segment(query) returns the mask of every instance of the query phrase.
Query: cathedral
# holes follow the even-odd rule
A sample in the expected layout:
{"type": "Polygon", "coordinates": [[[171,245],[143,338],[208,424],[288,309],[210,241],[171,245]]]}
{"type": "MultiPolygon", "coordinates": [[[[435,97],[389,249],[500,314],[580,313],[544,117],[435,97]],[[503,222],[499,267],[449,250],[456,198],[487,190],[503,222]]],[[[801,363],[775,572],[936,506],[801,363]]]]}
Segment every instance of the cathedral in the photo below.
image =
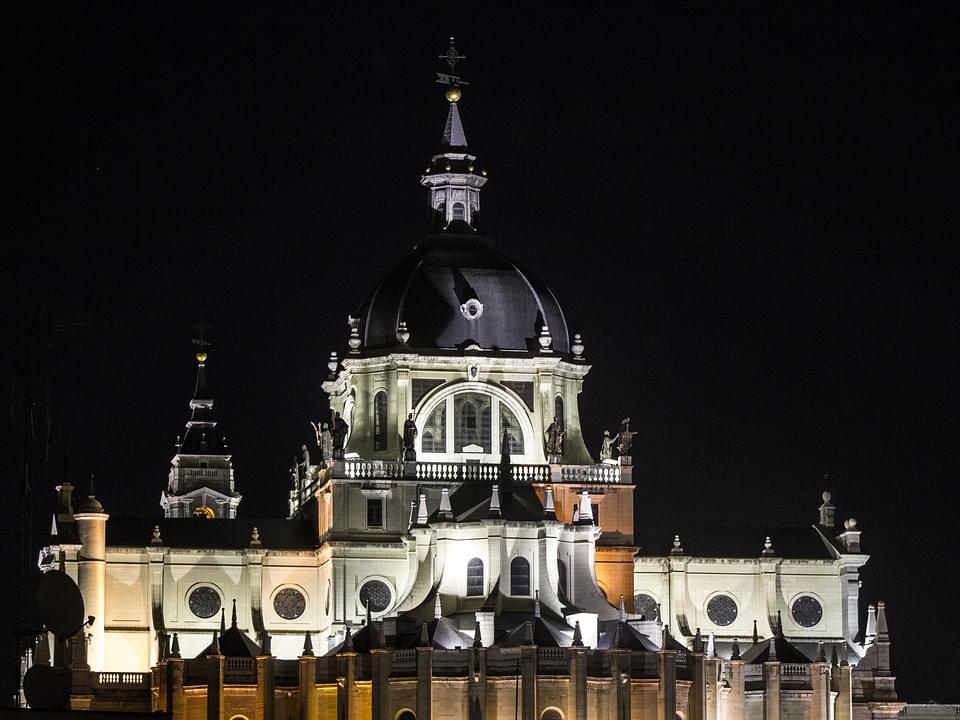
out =
{"type": "Polygon", "coordinates": [[[837,517],[830,493],[790,501],[811,503],[807,527],[713,528],[700,524],[635,526],[634,434],[627,414],[592,456],[579,421],[579,395],[589,388],[589,354],[577,327],[568,327],[560,300],[535,274],[502,254],[482,224],[481,197],[488,171],[467,140],[458,104],[465,84],[455,73],[460,56],[451,42],[442,75],[446,115],[440,144],[421,175],[431,211],[431,227],[349,316],[343,349],[330,355],[320,372],[331,410],[290,471],[286,519],[247,519],[214,401],[216,362],[200,339],[193,396],[155,518],[112,517],[96,496],[57,486],[57,510],[38,564],[45,577],[67,576],[76,584],[87,621],[82,627],[45,633],[24,663],[26,700],[34,707],[167,712],[176,720],[259,720],[484,718],[639,720],[877,720],[894,717],[905,707],[896,694],[884,604],[877,601],[860,617],[859,570],[867,561],[856,519],[837,517]]]}

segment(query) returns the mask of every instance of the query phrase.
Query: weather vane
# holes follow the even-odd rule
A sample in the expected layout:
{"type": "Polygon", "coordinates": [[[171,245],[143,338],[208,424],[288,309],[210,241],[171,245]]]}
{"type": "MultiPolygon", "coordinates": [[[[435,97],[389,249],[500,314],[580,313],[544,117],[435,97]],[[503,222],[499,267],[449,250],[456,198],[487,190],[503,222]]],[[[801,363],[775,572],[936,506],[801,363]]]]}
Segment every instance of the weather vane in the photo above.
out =
{"type": "Polygon", "coordinates": [[[438,56],[440,60],[445,61],[448,65],[450,69],[450,74],[436,72],[437,77],[436,82],[452,87],[456,87],[469,85],[469,83],[459,77],[455,73],[455,69],[458,62],[466,59],[466,56],[459,54],[455,45],[455,39],[451,36],[448,50],[445,54],[438,56]]]}

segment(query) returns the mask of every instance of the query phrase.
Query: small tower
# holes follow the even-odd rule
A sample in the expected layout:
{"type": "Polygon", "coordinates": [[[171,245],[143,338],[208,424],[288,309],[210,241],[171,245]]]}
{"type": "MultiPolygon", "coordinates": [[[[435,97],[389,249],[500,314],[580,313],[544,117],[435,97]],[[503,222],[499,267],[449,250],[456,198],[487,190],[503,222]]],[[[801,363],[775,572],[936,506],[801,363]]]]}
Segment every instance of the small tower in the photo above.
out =
{"type": "Polygon", "coordinates": [[[462,96],[462,87],[469,84],[455,74],[456,64],[466,57],[458,54],[452,37],[448,51],[439,58],[450,66],[450,73],[437,73],[437,82],[447,86],[444,95],[449,104],[447,118],[442,140],[441,152],[433,156],[420,181],[430,192],[430,204],[438,230],[444,230],[457,223],[453,229],[460,231],[469,228],[479,229],[479,200],[480,190],[487,181],[486,170],[479,167],[476,156],[469,153],[466,139],[457,104],[462,96]]]}
{"type": "Polygon", "coordinates": [[[167,488],[162,494],[160,501],[166,518],[194,517],[203,519],[220,518],[235,518],[241,495],[235,491],[232,461],[225,439],[220,433],[213,413],[214,401],[208,389],[206,371],[209,342],[204,339],[202,330],[199,337],[193,341],[199,348],[196,353],[197,375],[194,394],[189,403],[191,413],[183,435],[177,439],[176,452],[171,462],[167,488]]]}

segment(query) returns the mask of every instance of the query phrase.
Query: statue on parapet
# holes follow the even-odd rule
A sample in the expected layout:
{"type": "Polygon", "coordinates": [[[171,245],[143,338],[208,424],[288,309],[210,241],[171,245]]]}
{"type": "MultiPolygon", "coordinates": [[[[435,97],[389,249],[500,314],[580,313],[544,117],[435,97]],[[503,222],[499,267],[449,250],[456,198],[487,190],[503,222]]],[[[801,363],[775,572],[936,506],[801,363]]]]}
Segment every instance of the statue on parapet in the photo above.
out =
{"type": "Polygon", "coordinates": [[[611,434],[609,430],[604,430],[600,453],[600,461],[604,462],[613,460],[614,451],[617,443],[618,437],[611,434]]]}
{"type": "Polygon", "coordinates": [[[305,443],[301,448],[299,460],[297,462],[296,467],[299,481],[303,482],[307,477],[309,472],[310,462],[310,453],[305,443]]]}
{"type": "Polygon", "coordinates": [[[552,423],[550,424],[545,432],[546,441],[545,446],[546,453],[548,457],[548,463],[553,464],[559,463],[563,452],[563,444],[565,433],[558,417],[555,416],[552,423]]]}
{"type": "Polygon", "coordinates": [[[403,461],[416,461],[416,456],[415,443],[418,432],[414,419],[414,412],[408,414],[403,426],[403,461]]]}
{"type": "Polygon", "coordinates": [[[332,429],[331,433],[332,439],[332,456],[334,460],[342,460],[344,456],[344,448],[346,439],[349,429],[349,425],[342,417],[339,412],[332,412],[332,429]]]}
{"type": "Polygon", "coordinates": [[[631,417],[625,417],[621,422],[620,430],[617,436],[617,448],[621,458],[630,458],[633,438],[637,433],[630,430],[631,417]]]}

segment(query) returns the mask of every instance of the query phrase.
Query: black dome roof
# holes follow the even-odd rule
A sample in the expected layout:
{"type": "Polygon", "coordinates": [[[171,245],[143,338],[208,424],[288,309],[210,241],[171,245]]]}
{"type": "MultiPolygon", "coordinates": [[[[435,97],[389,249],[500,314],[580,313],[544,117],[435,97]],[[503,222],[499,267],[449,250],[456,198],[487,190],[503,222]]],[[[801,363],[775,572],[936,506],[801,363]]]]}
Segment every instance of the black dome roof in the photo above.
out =
{"type": "Polygon", "coordinates": [[[410,333],[409,347],[417,349],[465,349],[477,344],[483,350],[523,351],[538,352],[537,338],[543,325],[549,326],[555,352],[569,353],[568,329],[560,306],[550,289],[531,273],[493,249],[487,239],[481,236],[446,232],[425,236],[409,256],[394,268],[377,286],[360,310],[364,351],[397,346],[396,332],[399,323],[404,320],[410,333]],[[471,320],[460,308],[473,298],[482,305],[482,312],[471,320]]]}

